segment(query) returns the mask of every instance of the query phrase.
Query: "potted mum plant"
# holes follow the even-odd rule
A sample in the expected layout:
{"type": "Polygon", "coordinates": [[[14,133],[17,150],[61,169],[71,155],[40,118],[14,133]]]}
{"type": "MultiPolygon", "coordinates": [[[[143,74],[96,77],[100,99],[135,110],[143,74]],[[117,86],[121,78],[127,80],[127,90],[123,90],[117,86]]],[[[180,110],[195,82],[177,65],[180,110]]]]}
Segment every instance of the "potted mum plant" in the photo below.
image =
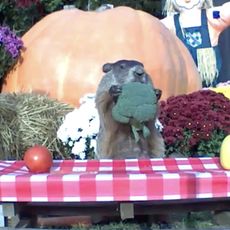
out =
{"type": "Polygon", "coordinates": [[[5,26],[0,26],[0,80],[2,80],[2,79],[6,73],[10,70],[16,62],[20,56],[20,53],[23,47],[23,43],[21,39],[12,31],[11,31],[9,27],[5,26]]]}
{"type": "Polygon", "coordinates": [[[210,157],[219,156],[220,146],[225,136],[227,136],[230,132],[230,100],[222,94],[209,90],[203,90],[189,94],[171,97],[166,101],[162,101],[160,106],[161,108],[161,113],[159,119],[163,126],[163,135],[166,145],[166,156],[199,157],[207,156],[210,157]]]}
{"type": "Polygon", "coordinates": [[[97,111],[95,107],[95,101],[94,103],[95,95],[93,94],[85,94],[80,100],[80,107],[75,109],[67,114],[64,118],[62,124],[59,128],[57,132],[57,136],[62,142],[64,147],[67,154],[69,154],[72,159],[91,159],[95,157],[96,145],[96,138],[99,128],[99,119],[97,111]]]}

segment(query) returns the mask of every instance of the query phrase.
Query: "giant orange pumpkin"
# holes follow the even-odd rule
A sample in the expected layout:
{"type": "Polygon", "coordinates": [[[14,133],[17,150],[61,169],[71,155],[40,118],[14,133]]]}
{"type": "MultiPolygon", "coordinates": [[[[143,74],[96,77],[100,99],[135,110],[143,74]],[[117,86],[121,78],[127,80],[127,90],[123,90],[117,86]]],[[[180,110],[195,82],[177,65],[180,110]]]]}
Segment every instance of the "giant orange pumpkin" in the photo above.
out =
{"type": "Polygon", "coordinates": [[[118,7],[113,9],[102,12],[87,12],[76,9],[57,11],[45,17],[31,28],[22,38],[26,49],[23,55],[23,61],[17,64],[16,68],[7,76],[5,84],[4,83],[2,92],[37,92],[49,94],[49,96],[74,105],[78,105],[80,97],[87,93],[95,92],[98,84],[103,74],[101,69],[103,64],[109,62],[114,62],[121,59],[130,59],[139,61],[143,63],[147,72],[150,74],[156,87],[163,90],[163,100],[170,96],[195,91],[201,88],[201,82],[195,65],[190,55],[184,45],[156,18],[142,11],[135,10],[128,7],[118,7]]]}

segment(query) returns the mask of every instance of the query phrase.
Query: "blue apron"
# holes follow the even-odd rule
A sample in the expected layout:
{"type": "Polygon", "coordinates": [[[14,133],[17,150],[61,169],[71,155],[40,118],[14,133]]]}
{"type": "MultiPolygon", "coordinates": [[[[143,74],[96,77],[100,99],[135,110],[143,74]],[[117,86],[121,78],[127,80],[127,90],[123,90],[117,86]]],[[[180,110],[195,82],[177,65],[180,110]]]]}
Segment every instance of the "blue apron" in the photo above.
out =
{"type": "MultiPolygon", "coordinates": [[[[220,51],[218,46],[213,47],[211,45],[207,21],[206,10],[202,8],[201,13],[201,26],[183,28],[183,32],[180,25],[179,18],[179,14],[174,15],[174,22],[176,30],[176,34],[179,39],[183,42],[188,49],[193,58],[194,62],[198,67],[197,50],[199,49],[212,47],[213,51],[214,49],[216,60],[216,65],[218,72],[220,72],[221,64],[221,58],[220,51]]],[[[215,86],[217,82],[217,79],[218,75],[217,75],[213,82],[207,85],[208,84],[204,81],[202,82],[202,86],[205,87],[215,86]]]]}

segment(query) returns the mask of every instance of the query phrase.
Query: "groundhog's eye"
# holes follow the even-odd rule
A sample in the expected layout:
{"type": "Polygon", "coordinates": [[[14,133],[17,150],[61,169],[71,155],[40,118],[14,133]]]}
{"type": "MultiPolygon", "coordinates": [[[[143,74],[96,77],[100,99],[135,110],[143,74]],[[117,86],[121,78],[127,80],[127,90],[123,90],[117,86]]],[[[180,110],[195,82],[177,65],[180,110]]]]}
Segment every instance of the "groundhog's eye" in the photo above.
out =
{"type": "Polygon", "coordinates": [[[123,69],[125,68],[125,63],[121,63],[123,64],[120,64],[120,68],[123,69]]]}

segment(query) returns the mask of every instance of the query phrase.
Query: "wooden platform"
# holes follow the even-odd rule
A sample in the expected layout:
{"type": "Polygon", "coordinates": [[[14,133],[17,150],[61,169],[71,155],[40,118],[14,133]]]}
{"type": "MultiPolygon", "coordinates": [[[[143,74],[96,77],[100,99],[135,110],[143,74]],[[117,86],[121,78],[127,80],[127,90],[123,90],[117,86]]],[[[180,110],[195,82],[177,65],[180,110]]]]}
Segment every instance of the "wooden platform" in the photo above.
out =
{"type": "Polygon", "coordinates": [[[176,212],[182,212],[183,213],[191,211],[215,211],[230,210],[230,198],[215,198],[210,199],[197,199],[183,200],[151,201],[129,202],[72,202],[74,203],[66,202],[32,202],[2,203],[1,205],[5,211],[4,214],[6,222],[6,226],[15,228],[43,226],[45,227],[54,225],[55,224],[59,226],[66,226],[75,224],[88,225],[95,224],[106,218],[114,219],[113,218],[122,220],[136,218],[141,216],[164,215],[169,215],[176,212]]]}

